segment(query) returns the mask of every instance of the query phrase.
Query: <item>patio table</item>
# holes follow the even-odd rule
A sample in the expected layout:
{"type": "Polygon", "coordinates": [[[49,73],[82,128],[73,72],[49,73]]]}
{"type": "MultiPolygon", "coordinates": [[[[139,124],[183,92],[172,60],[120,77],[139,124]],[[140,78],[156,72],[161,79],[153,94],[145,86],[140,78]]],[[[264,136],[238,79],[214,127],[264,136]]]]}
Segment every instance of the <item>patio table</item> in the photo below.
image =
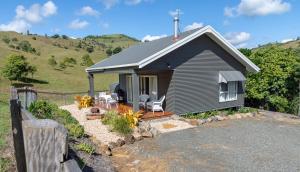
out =
{"type": "Polygon", "coordinates": [[[108,99],[112,98],[111,95],[102,95],[98,97],[100,98],[98,99],[104,99],[106,104],[108,101],[108,99]]]}

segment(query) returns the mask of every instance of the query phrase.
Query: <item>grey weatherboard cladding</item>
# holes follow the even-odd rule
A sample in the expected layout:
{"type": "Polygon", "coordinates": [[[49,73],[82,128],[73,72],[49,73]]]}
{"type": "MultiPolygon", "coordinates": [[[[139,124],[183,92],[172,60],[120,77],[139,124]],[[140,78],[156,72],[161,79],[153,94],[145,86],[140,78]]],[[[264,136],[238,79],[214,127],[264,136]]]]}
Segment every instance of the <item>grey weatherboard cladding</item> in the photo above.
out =
{"type": "Polygon", "coordinates": [[[166,110],[174,112],[177,114],[181,114],[189,112],[199,112],[232,107],[243,106],[244,102],[244,90],[242,82],[239,82],[238,87],[238,97],[236,101],[223,102],[219,102],[219,82],[218,84],[219,71],[239,71],[245,75],[246,68],[227,52],[211,39],[208,36],[204,35],[196,39],[181,47],[161,58],[146,66],[140,70],[153,71],[171,70],[174,72],[169,72],[170,81],[166,82],[163,79],[158,81],[161,84],[167,84],[166,95],[166,110]]]}

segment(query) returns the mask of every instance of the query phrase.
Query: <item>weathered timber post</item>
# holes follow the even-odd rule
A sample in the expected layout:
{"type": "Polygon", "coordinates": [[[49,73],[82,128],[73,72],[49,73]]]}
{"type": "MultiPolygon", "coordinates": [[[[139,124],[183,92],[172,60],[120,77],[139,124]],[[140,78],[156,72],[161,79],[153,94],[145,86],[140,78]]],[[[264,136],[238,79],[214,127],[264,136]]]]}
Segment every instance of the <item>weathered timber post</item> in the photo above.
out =
{"type": "Polygon", "coordinates": [[[132,83],[133,99],[133,111],[139,111],[139,78],[138,74],[134,71],[134,73],[132,73],[132,83]]]}
{"type": "Polygon", "coordinates": [[[22,122],[23,126],[24,141],[27,169],[28,172],[34,171],[43,172],[57,172],[61,171],[62,167],[62,163],[63,163],[67,156],[68,149],[67,138],[67,130],[60,124],[55,121],[46,119],[44,120],[26,120],[22,122]]]}
{"type": "MultiPolygon", "coordinates": [[[[13,142],[14,146],[14,152],[16,161],[17,169],[18,172],[26,172],[26,164],[25,155],[24,144],[22,126],[21,106],[21,102],[16,99],[11,99],[10,102],[11,121],[12,125],[13,142]]],[[[13,98],[13,96],[17,96],[17,94],[13,94],[16,92],[14,91],[12,91],[11,97],[13,98]]]]}
{"type": "Polygon", "coordinates": [[[89,96],[94,97],[94,77],[92,73],[88,73],[89,85],[89,96]]]}

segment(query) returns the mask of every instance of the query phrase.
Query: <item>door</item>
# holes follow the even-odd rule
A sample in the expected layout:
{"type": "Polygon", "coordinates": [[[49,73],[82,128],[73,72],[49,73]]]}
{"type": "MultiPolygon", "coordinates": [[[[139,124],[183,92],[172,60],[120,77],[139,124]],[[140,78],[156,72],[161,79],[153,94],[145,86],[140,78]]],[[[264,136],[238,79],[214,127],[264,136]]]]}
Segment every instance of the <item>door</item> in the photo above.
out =
{"type": "MultiPolygon", "coordinates": [[[[139,95],[145,94],[149,95],[150,99],[153,100],[157,100],[158,97],[157,96],[158,91],[157,84],[157,76],[153,75],[141,75],[139,78],[139,95]]],[[[132,103],[133,99],[132,82],[132,77],[131,75],[127,75],[126,80],[126,85],[127,101],[128,103],[132,103]]]]}
{"type": "Polygon", "coordinates": [[[128,75],[127,74],[126,81],[126,90],[127,98],[127,102],[131,103],[133,100],[132,84],[132,76],[128,75]]]}

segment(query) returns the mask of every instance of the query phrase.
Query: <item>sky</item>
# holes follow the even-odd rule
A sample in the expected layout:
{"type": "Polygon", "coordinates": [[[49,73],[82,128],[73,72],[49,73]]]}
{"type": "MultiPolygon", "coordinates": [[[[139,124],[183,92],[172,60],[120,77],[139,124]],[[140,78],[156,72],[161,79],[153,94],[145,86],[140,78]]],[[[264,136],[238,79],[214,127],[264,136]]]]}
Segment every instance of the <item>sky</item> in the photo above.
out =
{"type": "Polygon", "coordinates": [[[180,30],[181,32],[203,26],[210,25],[234,45],[239,48],[245,47],[250,48],[270,42],[284,42],[292,40],[300,36],[300,0],[80,0],[50,0],[46,1],[30,0],[23,1],[11,0],[1,4],[0,17],[0,31],[6,31],[29,32],[43,35],[64,34],[76,38],[83,37],[89,35],[98,35],[120,33],[134,37],[140,40],[149,40],[149,41],[173,34],[173,17],[175,9],[180,9],[180,30]]]}

